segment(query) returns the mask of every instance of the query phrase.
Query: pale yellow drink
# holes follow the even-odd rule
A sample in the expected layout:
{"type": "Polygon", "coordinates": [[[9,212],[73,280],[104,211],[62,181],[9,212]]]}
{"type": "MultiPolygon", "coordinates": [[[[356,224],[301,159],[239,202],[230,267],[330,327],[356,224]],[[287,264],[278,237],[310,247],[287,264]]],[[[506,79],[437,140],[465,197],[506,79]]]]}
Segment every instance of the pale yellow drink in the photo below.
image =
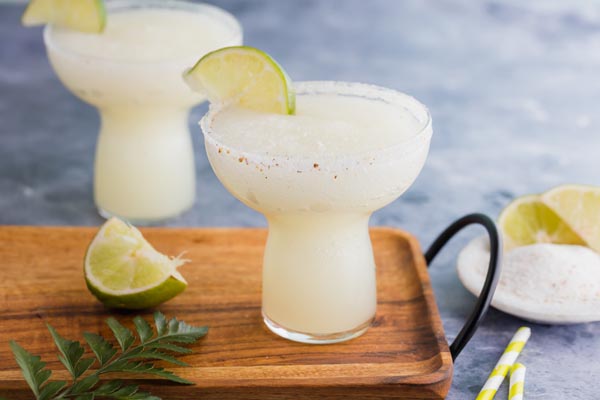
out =
{"type": "Polygon", "coordinates": [[[371,213],[391,202],[403,193],[417,177],[425,161],[432,131],[430,117],[425,107],[412,98],[396,91],[367,85],[338,82],[304,82],[296,85],[296,115],[264,114],[232,107],[220,109],[214,105],[201,122],[208,156],[215,173],[228,190],[247,205],[263,213],[269,222],[269,236],[264,255],[263,278],[263,314],[269,329],[289,339],[314,343],[325,343],[346,340],[362,333],[368,328],[375,314],[376,304],[375,266],[368,231],[368,221],[371,213]]]}
{"type": "Polygon", "coordinates": [[[103,214],[120,216],[136,221],[159,220],[179,214],[193,204],[195,196],[195,169],[193,151],[187,124],[188,108],[206,99],[187,88],[181,76],[185,68],[196,61],[199,55],[224,46],[242,44],[242,34],[240,26],[230,14],[213,6],[176,1],[149,0],[107,1],[108,12],[106,29],[100,34],[88,34],[62,28],[49,26],[45,32],[45,41],[49,58],[61,81],[79,98],[99,108],[102,122],[96,152],[94,186],[94,195],[97,206],[103,214]]]}

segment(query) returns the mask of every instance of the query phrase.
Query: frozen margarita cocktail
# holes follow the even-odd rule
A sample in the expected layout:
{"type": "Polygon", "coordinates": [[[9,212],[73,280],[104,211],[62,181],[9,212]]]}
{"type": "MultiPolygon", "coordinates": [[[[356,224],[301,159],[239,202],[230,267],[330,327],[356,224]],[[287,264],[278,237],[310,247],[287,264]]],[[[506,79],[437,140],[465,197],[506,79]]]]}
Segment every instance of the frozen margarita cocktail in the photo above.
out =
{"type": "Polygon", "coordinates": [[[375,266],[368,229],[368,221],[371,213],[396,199],[412,184],[425,162],[432,132],[430,116],[423,105],[411,97],[393,90],[363,84],[339,82],[300,82],[292,86],[280,67],[263,53],[251,48],[231,48],[218,51],[202,60],[188,74],[188,81],[194,87],[207,93],[212,102],[210,110],[201,123],[210,162],[217,176],[229,191],[248,206],[263,213],[268,220],[269,234],[264,254],[263,277],[263,314],[265,322],[272,331],[291,340],[313,343],[328,343],[350,339],[364,332],[374,318],[376,307],[375,266]],[[230,76],[228,63],[235,61],[233,68],[255,70],[242,75],[253,77],[245,82],[232,79],[221,87],[214,78],[230,76]],[[234,91],[231,82],[239,86],[234,91]]]}
{"type": "Polygon", "coordinates": [[[203,95],[190,91],[181,78],[182,71],[196,60],[197,56],[223,46],[240,44],[242,40],[241,26],[230,14],[214,6],[180,1],[146,0],[108,0],[104,9],[101,1],[64,2],[37,0],[31,3],[24,17],[24,22],[49,22],[44,35],[49,60],[63,83],[77,96],[100,109],[101,125],[96,152],[94,186],[95,201],[102,214],[120,216],[135,221],[154,221],[177,215],[192,205],[195,197],[195,164],[187,120],[189,108],[206,99],[203,95]],[[59,3],[66,8],[48,12],[47,7],[58,7],[59,3]],[[88,5],[88,10],[79,10],[84,4],[88,5]]]}

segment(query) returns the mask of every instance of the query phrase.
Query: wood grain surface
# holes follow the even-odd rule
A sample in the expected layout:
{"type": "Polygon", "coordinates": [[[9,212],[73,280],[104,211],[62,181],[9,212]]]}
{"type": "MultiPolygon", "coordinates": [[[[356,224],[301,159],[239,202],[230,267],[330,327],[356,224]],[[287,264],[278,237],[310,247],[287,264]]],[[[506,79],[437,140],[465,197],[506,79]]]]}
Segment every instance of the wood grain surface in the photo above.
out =
{"type": "MultiPolygon", "coordinates": [[[[383,228],[372,229],[371,233],[377,266],[378,309],[374,325],[361,337],[347,342],[328,345],[310,345],[291,342],[272,334],[261,321],[260,303],[262,250],[266,239],[266,231],[261,229],[182,229],[148,228],[141,231],[159,251],[174,255],[186,250],[186,257],[193,261],[180,269],[190,284],[184,293],[159,307],[168,317],[175,316],[192,324],[209,325],[209,333],[193,348],[194,354],[182,358],[192,367],[173,369],[180,375],[194,382],[195,386],[184,386],[136,378],[142,387],[166,399],[393,399],[435,399],[445,397],[451,383],[452,361],[430,285],[425,263],[417,241],[402,231],[383,228]]],[[[8,342],[13,338],[32,353],[41,355],[51,368],[62,370],[45,323],[51,323],[65,338],[80,339],[84,330],[111,335],[103,320],[111,314],[127,325],[134,314],[109,312],[86,290],[82,268],[86,248],[97,228],[47,227],[0,227],[0,395],[12,399],[32,399],[9,349],[8,342]]],[[[58,379],[67,375],[55,374],[53,378],[58,379]]],[[[151,317],[151,310],[141,314],[151,317]]]]}

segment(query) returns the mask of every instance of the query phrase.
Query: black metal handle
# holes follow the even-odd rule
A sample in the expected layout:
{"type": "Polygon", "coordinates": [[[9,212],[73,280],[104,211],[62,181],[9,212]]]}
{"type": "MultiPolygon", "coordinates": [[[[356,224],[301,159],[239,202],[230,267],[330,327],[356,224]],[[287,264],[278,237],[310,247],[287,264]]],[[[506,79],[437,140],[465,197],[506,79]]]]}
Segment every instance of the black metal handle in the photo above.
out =
{"type": "Polygon", "coordinates": [[[479,213],[475,213],[464,216],[453,223],[440,234],[425,253],[425,257],[428,267],[439,252],[454,235],[467,226],[474,224],[482,225],[486,230],[489,236],[490,242],[490,259],[486,279],[474,309],[461,330],[453,342],[450,346],[451,357],[455,360],[469,341],[479,326],[489,307],[500,276],[502,251],[502,242],[501,237],[495,224],[488,216],[479,213]]]}

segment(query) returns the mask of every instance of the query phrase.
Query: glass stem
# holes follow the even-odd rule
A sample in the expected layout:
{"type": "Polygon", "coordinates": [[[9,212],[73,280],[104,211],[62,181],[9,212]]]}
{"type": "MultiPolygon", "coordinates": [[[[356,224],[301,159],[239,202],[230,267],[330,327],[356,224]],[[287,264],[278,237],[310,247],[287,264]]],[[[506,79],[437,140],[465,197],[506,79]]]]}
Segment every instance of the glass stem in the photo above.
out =
{"type": "Polygon", "coordinates": [[[264,256],[263,283],[263,313],[272,321],[285,328],[299,332],[321,335],[350,331],[373,318],[376,306],[375,266],[368,228],[369,214],[307,213],[292,215],[268,215],[269,233],[264,256]]]}
{"type": "Polygon", "coordinates": [[[171,217],[180,213],[192,205],[195,195],[195,168],[193,148],[187,122],[188,109],[171,109],[167,107],[129,107],[116,110],[110,109],[101,110],[101,128],[97,143],[95,165],[94,194],[97,206],[106,213],[123,217],[135,221],[150,221],[171,217]]]}

